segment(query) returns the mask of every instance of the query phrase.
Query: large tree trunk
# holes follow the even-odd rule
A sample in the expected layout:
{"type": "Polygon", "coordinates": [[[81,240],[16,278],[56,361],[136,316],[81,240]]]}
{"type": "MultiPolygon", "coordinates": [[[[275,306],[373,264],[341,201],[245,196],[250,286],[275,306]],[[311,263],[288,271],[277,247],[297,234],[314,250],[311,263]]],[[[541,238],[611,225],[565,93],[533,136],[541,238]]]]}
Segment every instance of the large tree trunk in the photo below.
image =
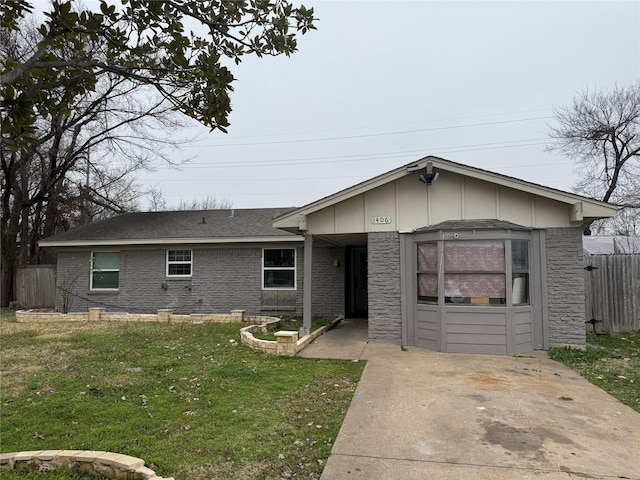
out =
{"type": "Polygon", "coordinates": [[[14,207],[17,201],[14,197],[13,192],[15,181],[15,164],[16,154],[3,151],[2,152],[2,207],[0,211],[0,222],[1,226],[0,243],[0,307],[7,307],[12,299],[13,293],[13,270],[17,247],[18,223],[18,217],[16,216],[14,207]]]}
{"type": "Polygon", "coordinates": [[[4,308],[7,307],[13,298],[13,280],[14,262],[16,251],[15,244],[8,240],[9,235],[5,235],[3,231],[2,240],[2,253],[0,261],[1,261],[0,286],[1,291],[0,298],[0,306],[4,308]]]}
{"type": "Polygon", "coordinates": [[[0,259],[1,265],[0,282],[0,307],[7,307],[13,299],[13,278],[16,256],[18,252],[17,243],[19,228],[19,212],[6,211],[3,207],[2,217],[1,254],[0,259]]]}

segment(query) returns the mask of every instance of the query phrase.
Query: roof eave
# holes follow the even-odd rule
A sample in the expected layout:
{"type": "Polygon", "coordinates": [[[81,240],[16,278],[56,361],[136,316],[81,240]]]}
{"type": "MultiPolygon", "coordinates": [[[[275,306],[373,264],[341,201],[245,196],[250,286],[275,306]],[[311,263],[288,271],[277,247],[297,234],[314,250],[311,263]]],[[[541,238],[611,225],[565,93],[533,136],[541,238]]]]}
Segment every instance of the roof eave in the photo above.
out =
{"type": "Polygon", "coordinates": [[[114,246],[167,245],[174,245],[178,244],[182,245],[223,244],[273,243],[292,242],[303,242],[303,237],[296,235],[286,235],[282,236],[263,236],[241,237],[218,237],[214,238],[210,237],[200,238],[171,238],[137,239],[122,239],[110,240],[106,239],[98,240],[82,240],[52,241],[42,240],[38,242],[40,247],[91,247],[114,246]]]}
{"type": "Polygon", "coordinates": [[[587,203],[586,206],[583,201],[583,215],[584,219],[592,220],[596,220],[604,218],[609,218],[614,217],[619,209],[619,207],[615,205],[611,204],[601,204],[601,205],[590,203],[592,204],[587,203]]]}

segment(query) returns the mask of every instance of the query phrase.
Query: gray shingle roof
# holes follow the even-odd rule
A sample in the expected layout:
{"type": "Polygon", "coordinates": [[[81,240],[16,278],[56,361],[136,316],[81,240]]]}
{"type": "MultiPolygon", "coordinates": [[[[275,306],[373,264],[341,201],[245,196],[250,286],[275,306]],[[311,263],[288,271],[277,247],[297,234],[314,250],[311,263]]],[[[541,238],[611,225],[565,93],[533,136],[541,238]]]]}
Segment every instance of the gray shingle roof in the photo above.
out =
{"type": "Polygon", "coordinates": [[[506,221],[491,219],[480,219],[476,220],[455,220],[447,221],[434,225],[427,226],[416,230],[418,232],[425,232],[443,230],[482,230],[491,229],[512,230],[529,231],[529,228],[506,221]]]}
{"type": "Polygon", "coordinates": [[[273,218],[292,209],[290,208],[266,208],[264,209],[238,209],[186,211],[138,212],[125,214],[87,225],[50,237],[42,241],[46,244],[61,242],[119,241],[134,240],[138,242],[142,240],[224,238],[269,237],[295,236],[293,234],[274,228],[272,224],[273,218]]]}

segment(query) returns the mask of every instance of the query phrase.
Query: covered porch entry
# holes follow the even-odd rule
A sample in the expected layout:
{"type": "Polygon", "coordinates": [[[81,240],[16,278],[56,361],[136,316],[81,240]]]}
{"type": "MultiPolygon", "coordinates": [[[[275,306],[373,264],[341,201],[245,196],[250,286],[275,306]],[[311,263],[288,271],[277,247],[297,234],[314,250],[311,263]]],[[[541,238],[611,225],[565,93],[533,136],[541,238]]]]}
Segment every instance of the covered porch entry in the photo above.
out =
{"type": "Polygon", "coordinates": [[[339,313],[347,320],[358,319],[360,324],[367,325],[368,309],[368,251],[366,234],[338,235],[317,235],[305,234],[304,238],[303,279],[303,326],[300,333],[304,334],[306,328],[310,327],[312,318],[316,314],[319,303],[329,295],[333,296],[342,306],[339,313]],[[332,268],[340,270],[340,282],[334,274],[331,281],[325,274],[326,263],[319,259],[325,256],[321,251],[330,246],[333,252],[341,252],[333,257],[332,268]]]}

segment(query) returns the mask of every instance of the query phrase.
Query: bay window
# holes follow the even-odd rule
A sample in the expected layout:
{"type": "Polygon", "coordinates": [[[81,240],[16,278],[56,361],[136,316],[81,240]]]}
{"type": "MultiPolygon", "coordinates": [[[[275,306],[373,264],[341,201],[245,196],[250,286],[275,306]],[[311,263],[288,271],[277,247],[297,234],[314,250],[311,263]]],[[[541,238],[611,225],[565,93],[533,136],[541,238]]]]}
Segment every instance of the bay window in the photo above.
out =
{"type": "Polygon", "coordinates": [[[417,244],[417,289],[418,303],[437,304],[439,300],[445,304],[474,305],[507,305],[508,286],[507,279],[511,282],[511,305],[528,305],[530,301],[529,296],[529,241],[516,239],[497,239],[483,240],[443,240],[427,242],[417,244]],[[439,270],[439,261],[440,255],[442,264],[439,270]]]}

